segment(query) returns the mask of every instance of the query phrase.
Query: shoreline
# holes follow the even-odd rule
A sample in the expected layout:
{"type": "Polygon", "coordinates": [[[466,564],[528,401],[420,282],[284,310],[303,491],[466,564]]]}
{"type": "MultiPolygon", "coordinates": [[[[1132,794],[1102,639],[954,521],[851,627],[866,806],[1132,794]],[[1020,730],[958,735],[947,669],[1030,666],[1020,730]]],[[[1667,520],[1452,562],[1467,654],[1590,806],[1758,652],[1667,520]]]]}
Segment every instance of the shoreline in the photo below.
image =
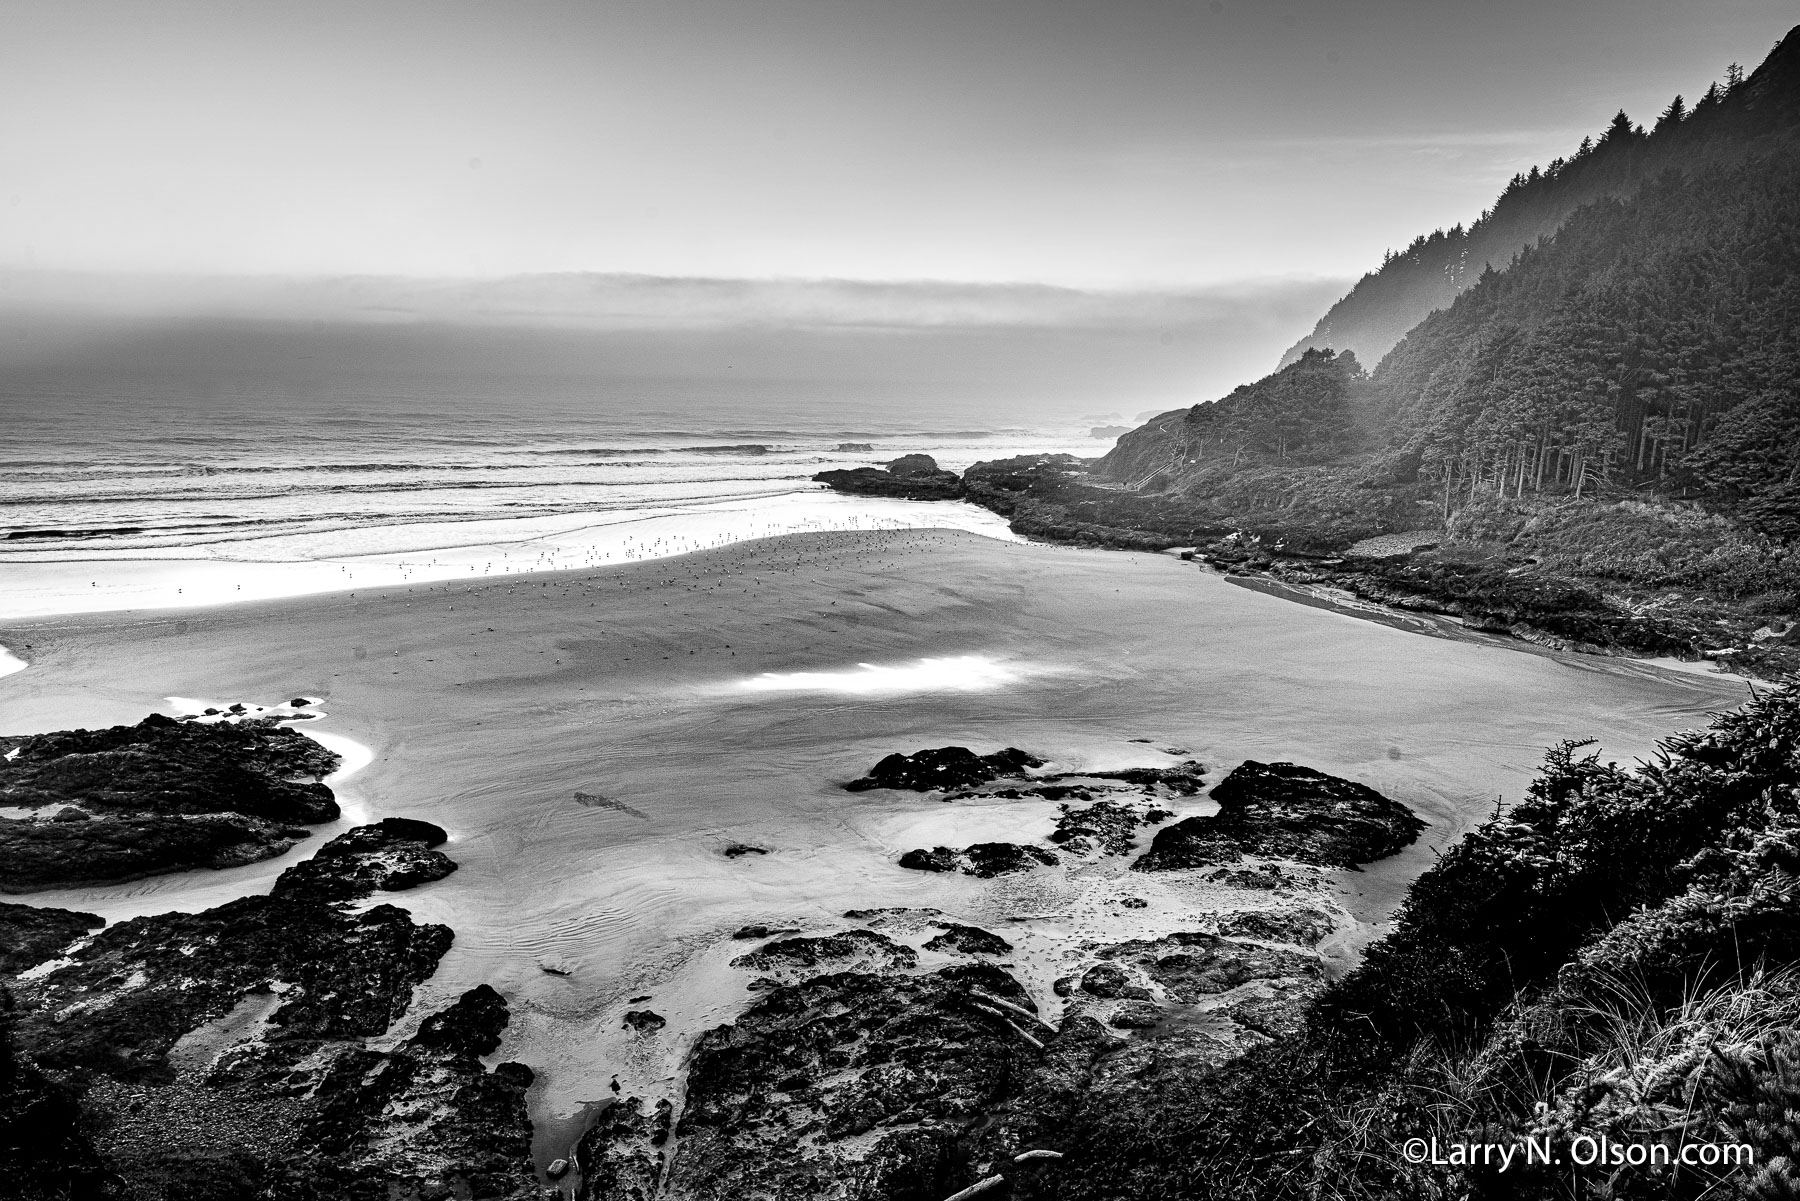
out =
{"type": "Polygon", "coordinates": [[[1492,631],[1470,628],[1453,615],[1427,611],[1403,610],[1363,599],[1341,589],[1343,600],[1325,594],[1313,586],[1288,581],[1276,575],[1237,568],[1226,569],[1207,563],[1200,568],[1221,577],[1228,583],[1252,591],[1416,634],[1541,656],[1578,656],[1606,662],[1631,664],[1708,679],[1731,681],[1753,688],[1776,688],[1779,683],[1741,673],[1726,671],[1710,659],[1685,660],[1672,657],[1559,648],[1492,631]]]}
{"type": "MultiPolygon", "coordinates": [[[[495,578],[613,567],[789,534],[913,528],[965,530],[1004,540],[1017,540],[1001,519],[974,505],[848,497],[817,489],[783,492],[755,499],[549,517],[376,527],[366,532],[390,548],[335,554],[345,539],[331,535],[295,535],[210,544],[157,555],[133,550],[82,558],[8,558],[9,587],[0,598],[0,622],[83,614],[175,610],[416,585],[471,583],[495,578]]],[[[10,669],[0,657],[0,676],[10,669]]]]}

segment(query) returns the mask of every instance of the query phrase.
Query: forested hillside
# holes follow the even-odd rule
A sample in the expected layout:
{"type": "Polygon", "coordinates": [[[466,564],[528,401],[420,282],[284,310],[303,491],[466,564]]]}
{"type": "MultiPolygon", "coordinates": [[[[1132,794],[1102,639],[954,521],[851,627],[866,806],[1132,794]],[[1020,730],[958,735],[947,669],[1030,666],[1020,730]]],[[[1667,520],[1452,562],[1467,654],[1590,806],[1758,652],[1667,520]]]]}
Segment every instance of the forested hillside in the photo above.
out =
{"type": "Polygon", "coordinates": [[[1366,362],[1378,362],[1415,324],[1475,286],[1489,267],[1504,268],[1520,250],[1557,231],[1576,210],[1598,199],[1626,197],[1670,169],[1696,173],[1791,146],[1800,102],[1800,38],[1791,32],[1748,79],[1735,66],[1697,101],[1678,96],[1645,128],[1621,111],[1597,138],[1586,138],[1569,156],[1514,176],[1491,208],[1470,224],[1422,235],[1366,276],[1320,320],[1312,333],[1286,352],[1284,366],[1306,349],[1352,350],[1366,362]]]}
{"type": "MultiPolygon", "coordinates": [[[[1106,477],[1150,491],[1214,496],[1243,470],[1280,469],[1289,501],[1336,470],[1357,464],[1366,487],[1411,487],[1415,506],[1430,494],[1436,513],[1409,509],[1411,524],[1444,522],[1477,501],[1623,494],[1703,500],[1763,533],[1785,538],[1800,534],[1800,153],[1800,70],[1773,71],[1767,63],[1756,75],[1664,129],[1696,127],[1696,145],[1711,137],[1704,126],[1743,131],[1753,113],[1757,135],[1734,143],[1748,149],[1701,172],[1668,167],[1623,198],[1605,197],[1578,208],[1555,235],[1516,254],[1505,271],[1489,268],[1453,302],[1416,324],[1368,375],[1352,352],[1310,348],[1283,369],[1216,402],[1162,415],[1123,438],[1099,468],[1106,477]]],[[[1598,162],[1608,144],[1641,141],[1622,121],[1593,154],[1598,162]]],[[[1800,31],[1777,52],[1800,68],[1800,31]]]]}

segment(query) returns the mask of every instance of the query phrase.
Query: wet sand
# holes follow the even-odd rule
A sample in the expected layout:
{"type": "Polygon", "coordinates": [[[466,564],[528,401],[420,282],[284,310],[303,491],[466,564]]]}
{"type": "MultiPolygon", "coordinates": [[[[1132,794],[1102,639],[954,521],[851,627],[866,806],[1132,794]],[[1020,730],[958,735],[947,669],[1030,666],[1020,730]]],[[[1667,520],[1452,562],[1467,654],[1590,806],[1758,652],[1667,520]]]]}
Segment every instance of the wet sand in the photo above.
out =
{"type": "MultiPolygon", "coordinates": [[[[339,785],[349,821],[399,814],[447,827],[459,872],[398,899],[421,919],[451,924],[457,943],[414,1004],[420,1013],[485,980],[508,995],[516,1018],[501,1053],[539,1071],[533,1114],[552,1131],[619,1078],[643,1089],[672,1074],[691,1031],[729,1019],[747,997],[723,934],[748,921],[829,929],[847,907],[932,906],[1019,943],[1021,975],[1046,1007],[1060,945],[1182,929],[1208,898],[1193,882],[1095,867],[987,881],[903,871],[893,861],[910,846],[1042,836],[1055,808],[1039,800],[958,804],[839,788],[888,752],[961,742],[983,752],[1015,744],[1069,769],[1174,762],[1155,747],[1181,747],[1207,763],[1211,782],[1244,759],[1291,760],[1366,783],[1412,806],[1433,824],[1416,846],[1366,871],[1335,876],[1339,900],[1362,924],[1336,940],[1340,956],[1370,937],[1433,854],[1527,785],[1545,746],[1565,737],[1595,737],[1610,759],[1649,755],[1657,738],[1744,698],[1743,685],[1622,661],[1541,654],[1425,636],[1254,592],[1170,557],[1007,543],[950,530],[786,536],[625,566],[141,615],[100,615],[7,622],[0,641],[31,665],[0,680],[0,729],[10,733],[135,721],[173,697],[264,703],[319,696],[317,731],[365,743],[373,761],[339,785]],[[981,670],[912,670],[875,692],[743,686],[763,673],[866,673],[857,665],[908,667],[926,659],[975,661],[981,670]],[[655,1039],[620,1032],[618,1014],[637,996],[671,1021],[655,1039]],[[1145,909],[1119,910],[1121,895],[1145,897],[1145,909]],[[732,842],[769,849],[728,859],[732,842]]],[[[208,905],[265,887],[292,857],[250,867],[18,899],[123,915],[208,905]]]]}

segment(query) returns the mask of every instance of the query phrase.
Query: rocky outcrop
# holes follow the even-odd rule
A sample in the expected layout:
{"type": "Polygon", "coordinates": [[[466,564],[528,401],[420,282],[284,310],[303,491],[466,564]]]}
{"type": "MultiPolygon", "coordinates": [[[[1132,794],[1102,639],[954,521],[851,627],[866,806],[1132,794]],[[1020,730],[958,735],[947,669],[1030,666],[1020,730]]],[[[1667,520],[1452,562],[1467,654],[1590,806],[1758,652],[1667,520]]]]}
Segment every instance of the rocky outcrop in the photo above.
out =
{"type": "Polygon", "coordinates": [[[154,713],[138,725],[52,733],[4,740],[17,754],[0,761],[0,804],[42,811],[19,820],[0,820],[0,892],[28,892],[46,888],[132,879],[179,870],[234,867],[283,854],[308,835],[302,824],[335,820],[339,811],[329,787],[319,781],[339,764],[339,757],[312,740],[267,720],[212,724],[181,722],[154,713]]]}
{"type": "Polygon", "coordinates": [[[328,842],[312,858],[282,872],[272,891],[276,897],[302,897],[319,902],[347,901],[371,895],[377,891],[400,891],[443,878],[456,871],[456,862],[434,848],[448,840],[447,832],[433,824],[413,819],[386,818],[375,824],[358,827],[328,842]]]}
{"type": "Polygon", "coordinates": [[[653,1201],[664,1164],[663,1148],[670,1132],[672,1104],[665,1099],[647,1112],[641,1099],[633,1097],[611,1103],[603,1109],[576,1145],[575,1165],[581,1177],[575,1195],[578,1201],[653,1201]]]}
{"type": "Polygon", "coordinates": [[[767,994],[734,1023],[702,1034],[693,1051],[686,1098],[664,1187],[670,1195],[743,1199],[837,1197],[947,1197],[972,1183],[984,1164],[968,1162],[999,1116],[1033,1088],[1050,1088],[1052,1031],[1036,1019],[1034,1004],[1011,976],[994,966],[973,964],[915,976],[828,974],[767,994]]]}
{"type": "Polygon", "coordinates": [[[899,860],[900,867],[929,872],[958,872],[984,878],[1027,871],[1040,866],[1054,866],[1060,861],[1053,852],[1032,845],[997,842],[986,842],[958,849],[941,846],[928,849],[908,850],[899,860]]]}
{"type": "Polygon", "coordinates": [[[1167,768],[1147,767],[1080,773],[1085,778],[1123,782],[1151,792],[1162,790],[1176,796],[1195,796],[1203,789],[1205,768],[1201,761],[1189,759],[1167,768]]]}
{"type": "Polygon", "coordinates": [[[1219,934],[1230,938],[1249,939],[1311,947],[1316,945],[1335,929],[1337,922],[1331,915],[1317,908],[1300,907],[1289,909],[1241,911],[1222,918],[1219,924],[1219,934]]]}
{"type": "Polygon", "coordinates": [[[1065,804],[1055,829],[1048,839],[1071,853],[1082,855],[1093,853],[1126,854],[1133,848],[1136,830],[1145,822],[1144,815],[1134,808],[1108,801],[1098,801],[1084,808],[1075,808],[1065,804]]]}
{"type": "Polygon", "coordinates": [[[1010,747],[988,755],[979,755],[962,745],[921,750],[911,755],[893,753],[880,760],[868,774],[843,786],[849,791],[861,791],[879,788],[925,792],[969,788],[1003,777],[1022,776],[1027,768],[1040,767],[1043,761],[1019,749],[1010,747]]]}
{"type": "Polygon", "coordinates": [[[1226,992],[1252,980],[1314,980],[1322,977],[1322,964],[1315,954],[1272,948],[1201,932],[1182,932],[1151,940],[1132,940],[1108,946],[1097,952],[1104,964],[1130,977],[1127,967],[1133,968],[1173,1003],[1192,1003],[1226,992]]]}
{"type": "Polygon", "coordinates": [[[405,1011],[415,987],[430,975],[453,938],[448,927],[415,924],[408,912],[386,904],[355,913],[341,905],[403,878],[383,866],[424,851],[423,840],[374,826],[357,828],[322,848],[320,858],[284,872],[269,895],[243,898],[200,913],[164,913],[111,925],[70,956],[70,964],[14,987],[23,1007],[17,1030],[23,1046],[46,1068],[76,1069],[132,1079],[167,1080],[171,1074],[168,1055],[178,1040],[208,1022],[223,1020],[249,998],[266,999],[269,1009],[267,1041],[363,1038],[380,1034],[405,1011]]]}
{"type": "Polygon", "coordinates": [[[814,474],[813,479],[843,493],[921,500],[958,500],[963,494],[962,480],[955,473],[940,469],[931,455],[911,454],[892,461],[883,469],[871,467],[831,470],[814,474]]]}
{"type": "Polygon", "coordinates": [[[667,1023],[665,1018],[652,1010],[628,1010],[623,1017],[623,1026],[636,1032],[645,1034],[652,1033],[665,1027],[667,1023]]]}
{"type": "Polygon", "coordinates": [[[522,1198],[535,1195],[525,1094],[533,1079],[529,1068],[510,1062],[488,1070],[479,1057],[495,1050],[508,1019],[507,1004],[488,986],[481,984],[423,1022],[417,1035],[384,1052],[348,1040],[302,1044],[253,1042],[220,1055],[210,1066],[163,1086],[111,1081],[91,1089],[88,1102],[104,1101],[110,1117],[98,1145],[111,1167],[135,1182],[133,1196],[291,1195],[349,1200],[372,1196],[522,1198]]]}
{"type": "Polygon", "coordinates": [[[1012,953],[1013,946],[1003,938],[984,929],[967,925],[940,922],[935,924],[943,931],[922,944],[926,950],[967,955],[1002,956],[1012,953]]]}
{"type": "Polygon", "coordinates": [[[20,1201],[65,1201],[70,1198],[96,1198],[106,1196],[111,1176],[83,1126],[78,1096],[73,1089],[51,1078],[17,1050],[11,1033],[11,998],[0,988],[0,1181],[4,1181],[5,1195],[20,1201]]]}
{"type": "Polygon", "coordinates": [[[29,809],[69,802],[91,813],[150,814],[238,813],[275,822],[314,823],[335,820],[339,814],[330,789],[317,782],[337,768],[340,757],[309,738],[268,721],[212,724],[190,723],[153,713],[137,725],[95,730],[79,729],[6,740],[18,753],[0,762],[0,803],[29,809]]]}
{"type": "Polygon", "coordinates": [[[79,1105],[106,1171],[130,1180],[134,1199],[284,1194],[333,1201],[367,1197],[531,1196],[530,1128],[524,1098],[532,1073],[517,1063],[485,1067],[509,1018],[505,1000],[484,984],[422,1022],[413,1036],[384,1051],[368,1046],[406,1012],[418,984],[431,975],[453,936],[444,926],[416,924],[407,912],[385,903],[361,911],[348,904],[443,877],[455,864],[433,848],[446,834],[428,823],[391,819],[344,834],[280,877],[271,891],[198,913],[169,913],[118,923],[73,950],[44,941],[44,958],[66,951],[68,962],[29,979],[15,978],[17,1047],[39,1068],[84,1086],[79,1105]]]}
{"type": "Polygon", "coordinates": [[[792,980],[832,970],[882,971],[917,966],[917,954],[912,949],[874,931],[849,930],[826,936],[782,938],[733,959],[731,966],[757,971],[773,977],[792,980]]]}
{"type": "Polygon", "coordinates": [[[101,817],[0,820],[0,893],[28,893],[45,889],[122,881],[195,868],[225,869],[281,855],[309,835],[305,828],[279,825],[257,818],[227,813],[210,813],[190,816],[101,817]]]}
{"type": "Polygon", "coordinates": [[[103,919],[94,914],[54,908],[0,903],[0,976],[9,976],[56,957],[66,948],[89,932],[104,925],[103,919]]]}
{"type": "Polygon", "coordinates": [[[1221,805],[1217,814],[1190,818],[1160,831],[1147,852],[1132,865],[1138,871],[1168,871],[1236,862],[1245,855],[1296,860],[1301,863],[1352,868],[1393,854],[1414,841],[1426,825],[1406,807],[1363,785],[1290,763],[1266,764],[1246,760],[1213,790],[1211,797],[1221,805]]]}

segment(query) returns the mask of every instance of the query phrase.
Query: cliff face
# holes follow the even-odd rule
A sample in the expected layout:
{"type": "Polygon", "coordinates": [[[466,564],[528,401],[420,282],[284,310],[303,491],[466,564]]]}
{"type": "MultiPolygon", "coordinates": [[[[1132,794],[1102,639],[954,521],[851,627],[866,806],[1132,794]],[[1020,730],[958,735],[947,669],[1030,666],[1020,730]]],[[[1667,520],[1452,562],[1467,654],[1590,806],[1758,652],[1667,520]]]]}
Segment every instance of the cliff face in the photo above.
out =
{"type": "Polygon", "coordinates": [[[1280,365],[1292,363],[1307,349],[1353,350],[1364,363],[1376,364],[1411,329],[1435,310],[1446,308],[1476,283],[1489,266],[1503,271],[1520,251],[1555,233],[1582,206],[1604,198],[1631,196],[1645,182],[1670,169],[1692,174],[1791,146],[1800,108],[1800,27],[1788,34],[1750,77],[1712,94],[1673,120],[1668,113],[1648,131],[1619,116],[1596,143],[1585,142],[1571,157],[1514,178],[1492,207],[1471,224],[1422,236],[1366,276],[1322,317],[1312,332],[1285,352],[1280,365]]]}

